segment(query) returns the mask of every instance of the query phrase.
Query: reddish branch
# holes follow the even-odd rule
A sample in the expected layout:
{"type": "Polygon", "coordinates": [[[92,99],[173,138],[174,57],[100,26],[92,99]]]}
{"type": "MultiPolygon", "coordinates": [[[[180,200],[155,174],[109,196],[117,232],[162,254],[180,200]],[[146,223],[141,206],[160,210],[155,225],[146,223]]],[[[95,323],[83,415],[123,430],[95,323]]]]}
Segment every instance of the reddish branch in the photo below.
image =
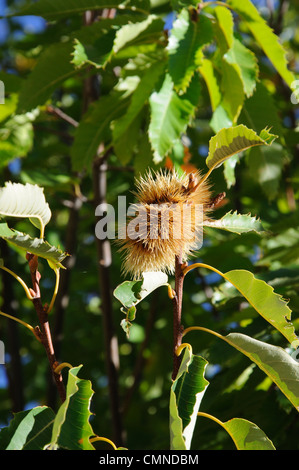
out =
{"type": "Polygon", "coordinates": [[[50,328],[48,320],[47,307],[42,305],[39,283],[41,276],[38,270],[38,260],[37,256],[27,253],[26,257],[28,261],[32,282],[31,295],[34,297],[32,301],[39,320],[39,326],[35,329],[38,336],[45,349],[54,381],[56,385],[61,401],[65,401],[66,396],[61,374],[59,373],[55,373],[54,371],[58,364],[56,360],[51,334],[50,328]]]}
{"type": "Polygon", "coordinates": [[[181,358],[176,355],[176,349],[181,345],[182,339],[183,327],[181,323],[182,311],[183,287],[184,278],[183,269],[185,267],[180,256],[176,256],[175,263],[175,294],[173,300],[173,368],[172,379],[175,380],[181,363],[181,358]]]}

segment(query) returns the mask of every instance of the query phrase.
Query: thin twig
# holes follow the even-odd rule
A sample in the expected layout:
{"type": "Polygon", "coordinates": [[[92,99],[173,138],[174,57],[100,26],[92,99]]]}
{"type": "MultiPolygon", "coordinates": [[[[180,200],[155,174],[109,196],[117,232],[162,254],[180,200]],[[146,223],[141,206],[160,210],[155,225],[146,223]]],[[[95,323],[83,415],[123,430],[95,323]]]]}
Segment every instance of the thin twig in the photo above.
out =
{"type": "Polygon", "coordinates": [[[48,105],[46,108],[47,112],[58,117],[59,118],[65,121],[74,127],[78,127],[79,123],[74,119],[70,116],[65,113],[59,108],[55,107],[51,105],[48,105]]]}

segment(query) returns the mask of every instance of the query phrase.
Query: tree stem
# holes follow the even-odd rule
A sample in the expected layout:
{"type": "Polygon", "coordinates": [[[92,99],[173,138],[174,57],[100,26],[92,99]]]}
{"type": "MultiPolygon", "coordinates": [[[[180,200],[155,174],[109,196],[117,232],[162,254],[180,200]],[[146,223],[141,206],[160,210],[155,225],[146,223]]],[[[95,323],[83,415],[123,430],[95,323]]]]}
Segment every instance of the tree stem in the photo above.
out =
{"type": "Polygon", "coordinates": [[[183,327],[181,323],[182,310],[183,288],[184,275],[183,270],[184,265],[183,265],[181,256],[176,256],[175,261],[175,294],[173,300],[173,366],[172,379],[175,380],[181,363],[181,358],[176,355],[175,350],[180,346],[182,341],[182,337],[183,327]]]}
{"type": "Polygon", "coordinates": [[[38,260],[37,256],[28,253],[27,258],[30,270],[34,294],[34,297],[32,301],[36,311],[39,321],[40,330],[39,331],[39,337],[45,349],[49,363],[53,379],[56,385],[61,401],[64,402],[66,397],[65,388],[62,379],[62,375],[59,373],[55,373],[54,370],[58,364],[56,360],[48,318],[47,307],[42,306],[39,284],[40,278],[40,274],[38,271],[38,260]]]}

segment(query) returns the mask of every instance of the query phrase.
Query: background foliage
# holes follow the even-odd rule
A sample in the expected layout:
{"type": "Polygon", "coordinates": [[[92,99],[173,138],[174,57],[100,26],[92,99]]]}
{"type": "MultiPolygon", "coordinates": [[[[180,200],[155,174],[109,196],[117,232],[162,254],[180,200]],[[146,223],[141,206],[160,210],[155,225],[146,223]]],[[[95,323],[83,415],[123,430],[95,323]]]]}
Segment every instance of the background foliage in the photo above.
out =
{"type": "MultiPolygon", "coordinates": [[[[119,195],[126,195],[131,199],[135,176],[150,167],[173,166],[189,171],[195,168],[206,170],[205,161],[209,140],[218,129],[242,123],[258,132],[267,126],[280,137],[272,146],[252,149],[240,159],[233,158],[211,176],[215,194],[225,190],[226,198],[217,212],[218,219],[229,210],[258,215],[268,232],[263,236],[252,233],[241,235],[208,230],[198,260],[224,271],[246,268],[271,285],[289,301],[294,327],[298,331],[299,248],[297,200],[299,187],[298,150],[298,106],[291,99],[291,86],[298,68],[298,2],[277,1],[253,2],[284,45],[289,65],[287,69],[283,51],[260,19],[245,21],[251,11],[248,2],[227,1],[239,14],[222,7],[207,7],[199,17],[192,8],[193,2],[158,0],[127,1],[122,9],[117,1],[78,1],[76,11],[69,12],[70,1],[55,0],[23,3],[9,0],[6,5],[18,14],[1,20],[2,37],[0,78],[5,84],[5,105],[0,105],[0,180],[43,185],[53,216],[47,228],[47,240],[71,254],[51,321],[59,360],[75,365],[84,364],[79,376],[91,380],[93,391],[91,424],[97,434],[123,441],[130,449],[164,449],[169,447],[168,411],[172,364],[172,305],[164,289],[158,290],[141,302],[128,340],[119,324],[123,318],[119,303],[111,294],[113,327],[118,341],[115,353],[119,356],[118,389],[123,422],[116,424],[111,408],[105,357],[104,292],[98,273],[98,255],[95,235],[95,204],[102,197],[115,206],[119,195]],[[97,194],[94,164],[107,164],[102,173],[107,180],[107,194],[97,194]],[[101,8],[101,19],[94,22],[83,12],[101,8]]],[[[268,378],[246,358],[224,343],[205,334],[189,333],[195,353],[204,354],[210,362],[205,373],[210,384],[200,410],[216,415],[222,422],[236,416],[255,422],[280,449],[298,449],[298,414],[268,378]]],[[[57,410],[58,401],[49,376],[48,365],[42,348],[24,328],[3,318],[0,323],[0,337],[6,348],[6,365],[0,367],[0,422],[6,426],[14,412],[45,404],[57,410]]],[[[285,339],[271,328],[233,289],[215,274],[193,271],[184,285],[183,325],[199,324],[225,334],[236,331],[286,348],[285,339]]],[[[1,309],[34,325],[34,311],[19,285],[1,273],[1,309]]],[[[225,431],[209,420],[199,417],[193,440],[193,449],[232,449],[233,444],[225,431]]],[[[1,258],[25,279],[29,274],[23,255],[13,252],[1,240],[1,258]]],[[[108,268],[112,290],[124,280],[120,273],[121,259],[116,246],[111,243],[112,261],[108,268]]],[[[43,301],[50,300],[55,280],[47,264],[41,265],[43,301]]],[[[34,234],[34,229],[23,220],[13,224],[18,230],[34,234]]]]}

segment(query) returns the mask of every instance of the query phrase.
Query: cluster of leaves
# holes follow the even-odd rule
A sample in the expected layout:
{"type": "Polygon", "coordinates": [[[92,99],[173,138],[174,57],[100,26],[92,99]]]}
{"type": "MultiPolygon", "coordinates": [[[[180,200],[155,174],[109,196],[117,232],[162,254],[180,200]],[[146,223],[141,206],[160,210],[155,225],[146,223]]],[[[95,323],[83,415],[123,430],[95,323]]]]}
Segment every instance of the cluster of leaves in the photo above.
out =
{"type": "MultiPolygon", "coordinates": [[[[45,258],[54,253],[54,266],[63,261],[64,251],[70,251],[76,263],[67,292],[69,301],[64,318],[62,356],[73,364],[84,364],[84,372],[97,390],[92,403],[93,425],[98,435],[107,435],[110,421],[104,351],[98,352],[103,322],[96,275],[97,267],[94,243],[94,216],[90,175],[95,155],[109,155],[107,200],[112,203],[133,186],[133,176],[151,167],[174,167],[178,170],[204,169],[208,143],[214,134],[229,128],[221,145],[232,146],[231,131],[242,124],[266,145],[251,146],[238,141],[237,152],[224,154],[223,160],[207,159],[208,168],[223,162],[223,167],[211,175],[214,191],[230,190],[217,214],[218,222],[226,231],[216,231],[206,226],[205,242],[198,259],[232,276],[235,271],[243,288],[248,286],[248,279],[241,279],[241,270],[249,270],[289,301],[294,329],[298,329],[298,217],[295,210],[299,177],[296,162],[298,139],[294,106],[289,100],[294,76],[287,65],[286,56],[279,39],[268,24],[270,20],[279,34],[283,29],[292,63],[297,61],[294,17],[298,7],[292,4],[281,25],[282,5],[265,21],[251,1],[229,0],[221,5],[204,2],[130,0],[125,2],[110,0],[41,0],[20,6],[11,2],[13,11],[6,21],[12,26],[14,16],[39,15],[49,22],[41,35],[26,34],[22,41],[11,40],[1,53],[4,67],[0,74],[6,90],[5,105],[0,105],[0,167],[2,179],[45,187],[53,218],[47,229],[49,243],[41,240],[37,255],[45,258]],[[86,109],[83,83],[91,75],[100,96],[86,109]],[[81,20],[86,10],[101,13],[101,19],[86,27],[81,20]],[[78,212],[74,204],[79,193],[86,197],[76,227],[71,223],[78,212]],[[250,212],[260,217],[266,231],[261,238],[258,218],[242,216],[250,212]],[[58,108],[69,117],[60,122],[52,111],[58,108]],[[267,141],[266,127],[279,137],[274,143],[267,141]],[[243,159],[237,154],[249,147],[243,159]]],[[[184,288],[184,327],[199,324],[204,328],[220,331],[222,341],[212,335],[202,335],[196,351],[206,359],[199,360],[186,349],[179,377],[171,391],[172,446],[181,446],[182,432],[176,415],[179,405],[180,375],[200,369],[207,377],[195,387],[201,394],[200,410],[218,417],[224,429],[234,436],[234,424],[245,430],[239,441],[258,430],[247,423],[257,423],[278,448],[297,448],[298,413],[290,403],[299,406],[282,389],[281,369],[265,377],[257,362],[267,363],[267,359],[249,351],[251,345],[238,342],[242,334],[251,337],[255,347],[261,342],[288,349],[294,338],[281,334],[275,318],[267,322],[225,277],[201,268],[190,274],[184,288]],[[236,415],[244,422],[228,421],[236,415]],[[238,348],[245,350],[248,357],[236,352],[238,348]],[[178,405],[173,402],[175,393],[178,405]]],[[[125,407],[124,420],[130,448],[165,448],[169,446],[168,413],[171,361],[165,355],[165,349],[172,351],[171,310],[168,297],[162,295],[162,289],[153,292],[140,302],[138,320],[131,324],[129,339],[118,331],[120,360],[119,385],[125,407]],[[141,378],[134,371],[140,361],[143,365],[141,378]]],[[[10,323],[1,322],[0,338],[15,337],[6,344],[11,358],[6,365],[10,389],[18,390],[8,401],[7,389],[1,389],[1,422],[7,423],[11,407],[17,412],[30,402],[51,402],[51,386],[47,394],[44,386],[47,364],[35,341],[20,329],[20,345],[10,323]],[[16,371],[21,361],[24,377],[16,371]]],[[[1,245],[4,265],[21,269],[24,250],[33,250],[37,239],[30,235],[31,228],[26,219],[12,223],[14,227],[1,226],[1,237],[18,245],[18,260],[1,245]]],[[[215,434],[215,423],[201,419],[193,435],[192,447],[214,449],[231,448],[231,443],[220,427],[215,434]]],[[[21,446],[28,442],[21,425],[35,413],[61,425],[61,410],[54,416],[50,410],[36,408],[37,412],[23,412],[10,423],[12,434],[20,424],[21,446]]],[[[12,298],[17,298],[23,319],[32,323],[31,306],[18,283],[13,289],[12,298]]],[[[111,281],[114,287],[120,284],[120,257],[113,246],[111,281]]],[[[41,268],[45,294],[50,293],[52,279],[46,267],[41,268]]],[[[50,425],[49,433],[41,445],[58,442],[50,425]]],[[[119,301],[114,299],[114,317],[119,326],[119,301]]],[[[279,315],[284,327],[290,313],[285,308],[279,315]]],[[[5,448],[12,435],[3,430],[2,435],[5,448]]],[[[70,372],[71,384],[76,382],[76,373],[70,372]]],[[[257,431],[257,439],[271,446],[257,431]]],[[[2,293],[2,304],[7,304],[7,294],[2,293]]],[[[39,213],[34,225],[41,229],[39,213]]],[[[126,319],[131,323],[135,309],[126,319]]]]}

